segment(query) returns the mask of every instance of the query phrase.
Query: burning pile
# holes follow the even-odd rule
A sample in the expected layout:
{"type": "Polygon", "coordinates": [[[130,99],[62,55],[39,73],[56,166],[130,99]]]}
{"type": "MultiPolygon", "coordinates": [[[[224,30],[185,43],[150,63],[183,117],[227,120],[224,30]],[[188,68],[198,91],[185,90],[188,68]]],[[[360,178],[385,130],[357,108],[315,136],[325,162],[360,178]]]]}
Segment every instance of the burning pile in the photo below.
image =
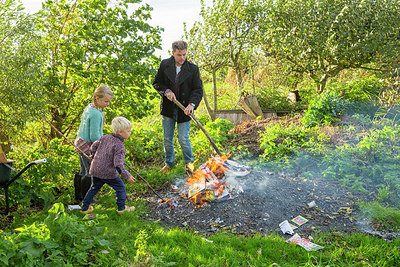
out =
{"type": "MultiPolygon", "coordinates": [[[[207,162],[202,165],[194,172],[192,176],[187,177],[186,180],[185,189],[187,190],[187,194],[181,195],[190,199],[197,205],[202,205],[206,204],[205,201],[214,201],[212,200],[221,201],[226,200],[231,198],[231,195],[228,189],[229,184],[221,182],[223,178],[225,178],[227,173],[232,173],[230,169],[231,165],[227,161],[230,155],[225,154],[220,157],[211,157],[207,162]]],[[[245,175],[249,173],[248,171],[240,172],[241,176],[245,175]]],[[[194,167],[192,164],[192,171],[194,167]]]]}

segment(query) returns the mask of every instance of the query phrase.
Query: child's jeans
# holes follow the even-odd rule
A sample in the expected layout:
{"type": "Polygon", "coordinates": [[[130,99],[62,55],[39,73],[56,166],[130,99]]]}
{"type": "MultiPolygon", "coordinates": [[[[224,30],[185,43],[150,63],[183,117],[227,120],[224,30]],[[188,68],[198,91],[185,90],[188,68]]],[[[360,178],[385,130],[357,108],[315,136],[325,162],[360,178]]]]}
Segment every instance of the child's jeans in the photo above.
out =
{"type": "Polygon", "coordinates": [[[91,186],[84,199],[82,203],[82,211],[84,211],[88,210],[89,206],[92,201],[94,197],[102,187],[104,184],[108,184],[110,186],[116,191],[117,201],[116,201],[118,208],[119,212],[125,209],[126,193],[125,187],[123,182],[121,178],[119,177],[118,177],[114,179],[102,179],[94,177],[93,177],[91,186]]]}

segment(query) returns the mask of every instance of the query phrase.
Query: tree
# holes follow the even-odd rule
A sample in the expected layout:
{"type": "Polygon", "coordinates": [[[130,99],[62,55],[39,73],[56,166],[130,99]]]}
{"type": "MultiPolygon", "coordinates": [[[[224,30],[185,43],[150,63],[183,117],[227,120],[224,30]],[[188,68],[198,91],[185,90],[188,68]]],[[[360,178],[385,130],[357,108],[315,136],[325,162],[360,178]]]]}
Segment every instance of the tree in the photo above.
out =
{"type": "MultiPolygon", "coordinates": [[[[144,21],[150,18],[150,5],[144,5],[129,13],[128,3],[140,3],[140,0],[135,1],[129,0],[116,1],[106,0],[47,0],[38,15],[40,19],[38,30],[42,37],[46,58],[44,70],[46,81],[43,86],[43,90],[46,95],[47,105],[53,124],[64,133],[70,131],[76,123],[85,105],[89,102],[95,88],[101,84],[108,84],[115,93],[113,113],[131,118],[137,118],[143,116],[151,107],[147,99],[151,92],[150,76],[154,73],[158,59],[153,54],[156,48],[160,48],[160,28],[151,26],[144,21]]],[[[52,136],[57,135],[52,131],[52,136]]]]}
{"type": "Polygon", "coordinates": [[[42,78],[40,68],[40,64],[42,56],[40,48],[40,39],[34,32],[35,19],[30,16],[25,14],[22,7],[17,1],[11,0],[0,0],[0,105],[0,144],[5,145],[5,149],[9,147],[10,137],[16,135],[17,131],[23,129],[27,120],[35,116],[36,112],[45,104],[42,92],[37,89],[41,87],[42,78]]]}
{"type": "Polygon", "coordinates": [[[206,94],[204,97],[205,106],[212,120],[214,120],[218,109],[217,100],[217,72],[230,66],[235,72],[237,84],[240,91],[243,87],[243,76],[246,69],[252,67],[250,58],[247,54],[254,46],[253,39],[257,31],[258,1],[248,0],[214,0],[212,6],[207,7],[202,0],[201,21],[197,22],[189,31],[186,31],[186,37],[191,45],[190,55],[194,62],[203,70],[211,74],[213,83],[213,94],[214,106],[211,110],[206,94]]]}
{"type": "Polygon", "coordinates": [[[254,40],[258,30],[259,10],[260,6],[256,0],[220,0],[215,2],[211,9],[210,16],[217,18],[218,33],[222,42],[222,47],[227,48],[228,57],[230,60],[230,65],[235,71],[238,88],[242,91],[243,85],[243,76],[245,69],[247,69],[246,53],[250,51],[253,46],[254,40]]]}
{"type": "Polygon", "coordinates": [[[212,75],[213,91],[213,108],[211,108],[207,95],[204,92],[204,101],[206,109],[212,121],[216,120],[216,111],[218,110],[217,81],[217,72],[228,65],[228,57],[226,49],[224,49],[222,38],[215,29],[218,27],[218,18],[209,13],[213,9],[205,7],[202,0],[202,6],[201,15],[202,21],[196,22],[188,32],[185,26],[185,36],[189,41],[190,47],[188,53],[193,62],[198,65],[200,69],[201,69],[212,75]]]}
{"type": "Polygon", "coordinates": [[[260,21],[261,42],[266,55],[275,57],[290,63],[295,71],[307,74],[315,81],[317,93],[324,92],[327,81],[345,69],[358,68],[385,70],[400,52],[400,0],[290,0],[263,0],[266,20],[260,21]]]}

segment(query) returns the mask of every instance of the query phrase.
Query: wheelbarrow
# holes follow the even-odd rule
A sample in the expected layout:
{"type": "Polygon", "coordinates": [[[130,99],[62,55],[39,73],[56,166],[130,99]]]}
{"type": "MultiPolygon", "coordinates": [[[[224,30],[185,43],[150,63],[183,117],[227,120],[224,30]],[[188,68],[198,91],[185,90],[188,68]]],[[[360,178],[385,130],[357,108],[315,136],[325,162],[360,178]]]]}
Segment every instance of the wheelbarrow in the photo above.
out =
{"type": "Polygon", "coordinates": [[[9,194],[8,189],[11,184],[18,178],[31,166],[36,164],[45,163],[48,161],[44,158],[39,160],[33,161],[29,163],[20,171],[19,172],[12,167],[13,160],[7,160],[4,162],[0,162],[0,188],[4,188],[5,190],[6,209],[5,214],[9,214],[9,194]],[[16,174],[11,180],[10,178],[11,174],[11,170],[17,173],[16,174]]]}

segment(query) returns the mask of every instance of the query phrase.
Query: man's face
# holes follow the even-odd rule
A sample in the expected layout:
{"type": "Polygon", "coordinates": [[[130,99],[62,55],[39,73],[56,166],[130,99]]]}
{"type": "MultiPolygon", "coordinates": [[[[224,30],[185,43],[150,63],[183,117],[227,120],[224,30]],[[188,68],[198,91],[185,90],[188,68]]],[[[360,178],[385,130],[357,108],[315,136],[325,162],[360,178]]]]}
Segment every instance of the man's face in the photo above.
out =
{"type": "Polygon", "coordinates": [[[186,49],[184,50],[178,50],[178,49],[174,51],[173,50],[172,54],[175,60],[175,64],[178,66],[183,66],[181,65],[185,62],[187,54],[187,50],[186,49]]]}

